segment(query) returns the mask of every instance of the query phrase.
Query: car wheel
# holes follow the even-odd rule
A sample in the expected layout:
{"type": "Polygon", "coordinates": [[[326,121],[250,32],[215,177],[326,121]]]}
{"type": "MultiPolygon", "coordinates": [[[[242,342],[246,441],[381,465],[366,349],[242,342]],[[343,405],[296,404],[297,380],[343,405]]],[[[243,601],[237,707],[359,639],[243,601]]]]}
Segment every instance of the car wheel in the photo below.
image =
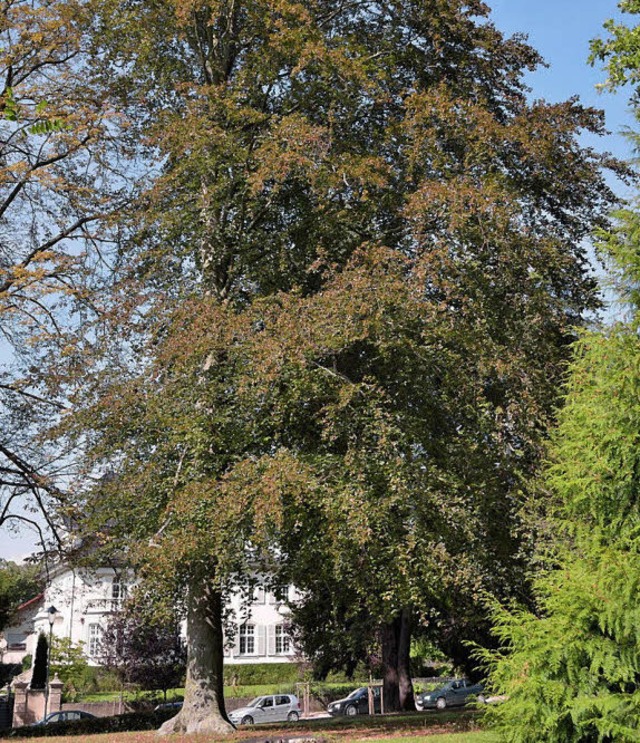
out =
{"type": "Polygon", "coordinates": [[[354,705],[349,705],[345,710],[345,715],[350,716],[354,716],[358,714],[358,710],[356,706],[354,705]]]}
{"type": "Polygon", "coordinates": [[[287,720],[290,722],[297,722],[299,719],[299,715],[296,711],[292,711],[287,715],[287,720]]]}
{"type": "Polygon", "coordinates": [[[247,716],[242,717],[241,724],[246,725],[252,725],[254,724],[254,720],[251,716],[247,715],[247,716]]]}
{"type": "Polygon", "coordinates": [[[445,709],[447,705],[446,700],[444,697],[439,697],[436,701],[436,708],[440,710],[441,710],[445,709]]]}

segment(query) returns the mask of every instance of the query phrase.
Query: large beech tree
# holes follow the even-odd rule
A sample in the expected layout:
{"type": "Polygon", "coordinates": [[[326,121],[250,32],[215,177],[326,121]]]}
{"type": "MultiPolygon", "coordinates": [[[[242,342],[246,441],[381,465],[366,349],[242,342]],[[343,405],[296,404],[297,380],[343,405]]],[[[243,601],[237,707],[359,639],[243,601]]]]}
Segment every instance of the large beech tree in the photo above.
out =
{"type": "Polygon", "coordinates": [[[100,486],[78,492],[79,511],[100,550],[123,550],[167,596],[185,593],[189,644],[184,707],[163,731],[228,731],[222,692],[224,594],[257,570],[280,572],[310,594],[337,586],[352,597],[354,612],[368,613],[382,640],[387,710],[411,706],[408,648],[412,624],[474,618],[480,588],[508,596],[522,587],[522,531],[518,516],[527,492],[522,480],[536,472],[573,329],[595,298],[583,241],[613,202],[600,170],[616,164],[577,143],[579,131],[601,132],[601,116],[575,102],[529,104],[521,77],[541,60],[521,38],[505,39],[488,20],[489,8],[479,1],[406,0],[395,2],[236,0],[91,0],[94,81],[120,111],[123,142],[142,142],[158,164],[155,177],[146,177],[117,259],[110,294],[109,333],[87,331],[95,353],[70,378],[67,392],[75,411],[55,432],[85,452],[87,473],[104,472],[100,486]]]}

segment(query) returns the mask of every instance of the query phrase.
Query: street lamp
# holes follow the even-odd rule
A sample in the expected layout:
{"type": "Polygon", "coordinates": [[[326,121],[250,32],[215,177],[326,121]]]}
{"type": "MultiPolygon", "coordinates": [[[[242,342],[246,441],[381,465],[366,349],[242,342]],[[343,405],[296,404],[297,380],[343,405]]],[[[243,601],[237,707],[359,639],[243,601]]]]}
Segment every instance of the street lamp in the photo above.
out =
{"type": "Polygon", "coordinates": [[[45,688],[45,707],[44,716],[46,720],[48,712],[49,694],[49,681],[51,657],[52,631],[56,616],[58,612],[55,606],[51,605],[46,611],[47,617],[49,624],[49,638],[47,656],[46,681],[45,688]]]}

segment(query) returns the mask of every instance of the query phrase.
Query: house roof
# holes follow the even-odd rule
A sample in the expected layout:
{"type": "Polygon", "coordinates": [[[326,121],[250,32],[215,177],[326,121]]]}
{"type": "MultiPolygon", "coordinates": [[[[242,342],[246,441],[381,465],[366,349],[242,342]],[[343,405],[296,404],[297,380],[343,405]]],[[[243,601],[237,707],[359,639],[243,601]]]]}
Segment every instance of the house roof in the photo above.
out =
{"type": "Polygon", "coordinates": [[[42,592],[17,607],[17,611],[21,611],[31,606],[37,602],[43,599],[44,593],[42,592]]]}

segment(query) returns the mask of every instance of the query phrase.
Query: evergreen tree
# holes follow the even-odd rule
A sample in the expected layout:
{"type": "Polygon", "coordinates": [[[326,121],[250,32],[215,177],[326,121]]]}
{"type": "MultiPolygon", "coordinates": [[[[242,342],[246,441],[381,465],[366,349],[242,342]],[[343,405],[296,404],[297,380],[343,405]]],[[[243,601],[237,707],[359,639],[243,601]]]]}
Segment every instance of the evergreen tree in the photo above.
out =
{"type": "MultiPolygon", "coordinates": [[[[536,580],[537,612],[496,610],[496,632],[503,645],[503,653],[483,656],[492,669],[491,677],[495,690],[508,696],[507,702],[490,711],[489,717],[508,742],[527,743],[629,742],[638,740],[640,725],[640,616],[637,599],[640,576],[640,513],[638,506],[640,479],[638,439],[640,435],[640,291],[640,215],[636,208],[619,212],[617,229],[601,235],[602,249],[610,259],[614,286],[628,317],[604,330],[585,334],[576,347],[565,404],[551,451],[553,457],[546,481],[553,497],[547,520],[547,550],[542,555],[548,569],[536,580]]],[[[593,43],[594,58],[605,60],[611,88],[630,81],[637,87],[640,60],[639,27],[631,29],[611,21],[606,26],[612,36],[593,43]]],[[[638,2],[622,2],[619,7],[630,12],[640,12],[638,2]]]]}
{"type": "Polygon", "coordinates": [[[44,689],[47,682],[47,672],[49,659],[48,654],[49,650],[48,646],[48,642],[44,633],[40,633],[38,637],[33,667],[32,679],[30,685],[32,689],[44,689]]]}

